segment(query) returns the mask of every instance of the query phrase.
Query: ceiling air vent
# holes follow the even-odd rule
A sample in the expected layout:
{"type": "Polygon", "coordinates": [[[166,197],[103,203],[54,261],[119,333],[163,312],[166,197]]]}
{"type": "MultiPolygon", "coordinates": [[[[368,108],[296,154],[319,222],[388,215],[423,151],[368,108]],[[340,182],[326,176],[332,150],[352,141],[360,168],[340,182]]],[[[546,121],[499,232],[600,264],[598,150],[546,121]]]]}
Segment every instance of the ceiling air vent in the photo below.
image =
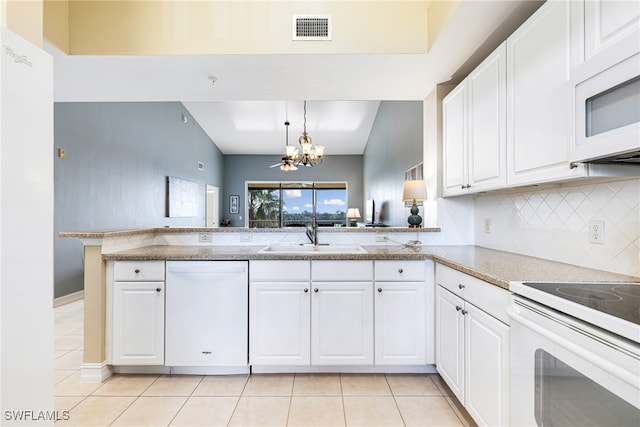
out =
{"type": "Polygon", "coordinates": [[[332,40],[332,32],[331,15],[293,15],[292,40],[332,40]]]}

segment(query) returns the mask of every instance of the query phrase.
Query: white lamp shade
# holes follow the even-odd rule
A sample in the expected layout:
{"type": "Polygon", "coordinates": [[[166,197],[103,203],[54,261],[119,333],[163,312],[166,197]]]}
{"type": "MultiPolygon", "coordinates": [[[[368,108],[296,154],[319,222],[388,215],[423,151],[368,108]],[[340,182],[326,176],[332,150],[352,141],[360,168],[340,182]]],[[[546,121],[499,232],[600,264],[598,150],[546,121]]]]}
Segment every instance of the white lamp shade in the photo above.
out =
{"type": "Polygon", "coordinates": [[[402,197],[404,202],[410,202],[414,200],[418,201],[422,201],[427,200],[427,192],[425,182],[424,180],[408,180],[404,181],[403,188],[403,195],[402,197]]]}
{"type": "Polygon", "coordinates": [[[348,208],[346,216],[348,218],[361,218],[360,213],[358,208],[348,208]]]}

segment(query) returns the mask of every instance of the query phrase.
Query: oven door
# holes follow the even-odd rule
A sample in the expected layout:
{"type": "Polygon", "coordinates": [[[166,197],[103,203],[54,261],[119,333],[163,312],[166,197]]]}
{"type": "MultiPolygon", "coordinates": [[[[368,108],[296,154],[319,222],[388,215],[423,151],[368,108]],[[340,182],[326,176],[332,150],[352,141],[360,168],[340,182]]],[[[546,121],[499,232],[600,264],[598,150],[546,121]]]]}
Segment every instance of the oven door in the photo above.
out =
{"type": "Polygon", "coordinates": [[[508,308],[511,319],[511,409],[511,426],[640,426],[640,349],[638,344],[621,338],[518,296],[514,296],[514,303],[508,308]]]}

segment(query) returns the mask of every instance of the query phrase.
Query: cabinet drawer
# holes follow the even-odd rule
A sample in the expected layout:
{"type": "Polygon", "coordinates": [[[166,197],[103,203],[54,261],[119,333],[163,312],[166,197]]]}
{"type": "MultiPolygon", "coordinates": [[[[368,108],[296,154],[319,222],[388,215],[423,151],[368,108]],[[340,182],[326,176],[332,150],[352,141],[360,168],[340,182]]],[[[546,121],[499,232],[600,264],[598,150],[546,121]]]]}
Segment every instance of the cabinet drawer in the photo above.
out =
{"type": "Polygon", "coordinates": [[[267,282],[278,281],[291,282],[310,281],[310,261],[291,261],[269,260],[258,260],[256,261],[250,261],[249,272],[249,281],[267,282]]]}
{"type": "Polygon", "coordinates": [[[392,261],[375,261],[375,281],[424,281],[426,267],[424,261],[409,261],[396,260],[392,261]]]}
{"type": "Polygon", "coordinates": [[[510,302],[510,292],[504,289],[461,272],[440,264],[436,264],[436,283],[505,323],[509,325],[509,319],[506,310],[510,302]]]}
{"type": "Polygon", "coordinates": [[[373,280],[373,261],[362,260],[358,261],[351,260],[349,261],[312,261],[312,281],[360,281],[373,280]]]}
{"type": "Polygon", "coordinates": [[[116,261],[114,264],[114,281],[149,281],[156,280],[165,281],[165,261],[116,261]]]}

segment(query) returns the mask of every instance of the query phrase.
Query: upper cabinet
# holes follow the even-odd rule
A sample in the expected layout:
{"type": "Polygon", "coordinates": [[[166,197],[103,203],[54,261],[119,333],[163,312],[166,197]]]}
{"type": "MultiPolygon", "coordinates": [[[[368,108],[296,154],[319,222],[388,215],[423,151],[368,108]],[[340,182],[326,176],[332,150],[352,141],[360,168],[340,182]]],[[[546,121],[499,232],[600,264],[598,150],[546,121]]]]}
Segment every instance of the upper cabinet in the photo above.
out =
{"type": "Polygon", "coordinates": [[[502,188],[568,180],[588,176],[589,171],[585,165],[577,162],[640,149],[640,2],[595,0],[579,1],[548,0],[495,51],[443,100],[443,196],[450,196],[502,188]]]}
{"type": "Polygon", "coordinates": [[[459,85],[443,100],[444,174],[443,194],[449,196],[504,187],[506,183],[506,67],[505,60],[506,46],[504,42],[488,57],[459,85]]]}

